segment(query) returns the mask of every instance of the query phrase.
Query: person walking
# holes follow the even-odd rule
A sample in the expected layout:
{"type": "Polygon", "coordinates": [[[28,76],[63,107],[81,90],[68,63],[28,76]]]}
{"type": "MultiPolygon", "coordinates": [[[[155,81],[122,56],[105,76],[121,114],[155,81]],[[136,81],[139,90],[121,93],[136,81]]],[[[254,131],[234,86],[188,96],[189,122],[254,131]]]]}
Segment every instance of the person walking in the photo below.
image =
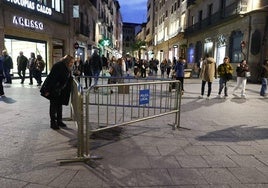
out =
{"type": "Polygon", "coordinates": [[[167,65],[167,60],[165,59],[160,63],[161,77],[161,78],[165,78],[164,77],[166,71],[167,65]]]}
{"type": "Polygon", "coordinates": [[[140,60],[141,67],[140,72],[141,70],[141,78],[146,78],[146,71],[148,67],[148,64],[146,60],[142,59],[143,60],[140,60]]]}
{"type": "Polygon", "coordinates": [[[212,83],[215,77],[216,78],[217,78],[216,67],[216,63],[213,57],[209,57],[211,56],[208,54],[206,54],[205,57],[205,59],[202,65],[201,71],[200,75],[202,80],[201,91],[201,96],[200,94],[199,98],[203,98],[206,83],[208,83],[207,100],[211,99],[210,98],[212,87],[212,83]]]}
{"type": "Polygon", "coordinates": [[[123,76],[123,71],[122,67],[123,63],[123,59],[122,58],[118,58],[116,62],[111,65],[110,70],[111,78],[110,76],[109,83],[112,84],[119,83],[123,80],[121,79],[123,76]]]}
{"type": "Polygon", "coordinates": [[[3,68],[4,74],[6,80],[5,83],[10,84],[12,84],[11,73],[10,75],[10,70],[13,69],[13,61],[12,59],[8,54],[6,50],[3,50],[2,53],[3,68]]]}
{"type": "Polygon", "coordinates": [[[237,84],[233,90],[233,95],[236,96],[235,91],[241,86],[242,86],[241,91],[241,97],[244,98],[246,97],[245,93],[246,85],[247,81],[246,72],[249,72],[249,68],[247,64],[246,60],[242,60],[237,66],[236,70],[237,74],[237,84]]]}
{"type": "Polygon", "coordinates": [[[88,56],[87,55],[87,59],[84,64],[83,69],[84,74],[85,78],[85,85],[84,89],[86,89],[91,86],[92,82],[92,75],[93,77],[92,69],[92,65],[90,59],[92,57],[88,56]],[[88,82],[89,80],[89,84],[88,82]]]}
{"type": "Polygon", "coordinates": [[[73,68],[73,74],[77,79],[79,83],[80,81],[80,77],[82,76],[83,70],[83,63],[80,57],[81,56],[78,56],[75,61],[73,68]]]}
{"type": "Polygon", "coordinates": [[[2,56],[0,56],[0,96],[1,98],[5,96],[3,84],[4,75],[3,60],[2,56]]]}
{"type": "Polygon", "coordinates": [[[102,60],[103,71],[104,70],[108,70],[108,66],[109,68],[108,64],[108,60],[103,54],[101,58],[102,60]]]}
{"type": "Polygon", "coordinates": [[[264,96],[268,95],[266,93],[267,89],[267,85],[268,71],[268,59],[264,60],[262,67],[261,74],[261,85],[260,96],[266,97],[264,96]]]}
{"type": "Polygon", "coordinates": [[[176,74],[176,80],[179,80],[181,83],[181,89],[183,95],[184,92],[184,65],[185,67],[184,62],[182,57],[179,57],[179,59],[175,64],[174,70],[176,74]]]}
{"type": "Polygon", "coordinates": [[[30,80],[29,85],[32,85],[33,83],[33,79],[34,75],[33,77],[34,72],[34,68],[36,59],[35,54],[34,52],[31,52],[27,67],[29,70],[29,78],[30,80]]]}
{"type": "Polygon", "coordinates": [[[141,70],[140,72],[141,68],[140,60],[136,60],[135,58],[133,59],[134,63],[134,74],[135,78],[139,78],[141,74],[141,70]]]}
{"type": "Polygon", "coordinates": [[[19,56],[17,58],[17,64],[18,74],[21,80],[21,84],[24,84],[25,76],[26,68],[28,64],[28,60],[27,57],[24,56],[22,51],[20,51],[19,56]]]}
{"type": "Polygon", "coordinates": [[[101,57],[99,55],[97,50],[94,50],[94,52],[91,57],[90,60],[91,60],[92,70],[94,78],[94,86],[96,86],[97,85],[99,76],[102,69],[102,64],[101,57]]]}
{"type": "Polygon", "coordinates": [[[218,93],[217,98],[221,98],[221,93],[224,87],[224,98],[227,98],[228,96],[228,87],[227,85],[228,81],[232,79],[233,69],[232,64],[231,66],[229,57],[224,57],[223,62],[223,63],[218,66],[218,74],[220,78],[219,79],[219,89],[218,93]]]}
{"type": "Polygon", "coordinates": [[[167,78],[169,78],[172,67],[172,63],[170,59],[168,59],[167,62],[166,68],[167,78]]]}
{"type": "Polygon", "coordinates": [[[49,114],[50,116],[50,128],[57,130],[61,128],[59,127],[66,127],[66,125],[62,120],[62,105],[68,105],[71,91],[72,77],[72,68],[75,61],[74,57],[70,56],[71,55],[66,55],[58,62],[54,64],[49,74],[45,80],[40,90],[41,94],[41,95],[50,100],[49,114]]]}
{"type": "Polygon", "coordinates": [[[34,63],[33,75],[37,82],[37,86],[41,86],[42,80],[42,71],[43,71],[45,67],[45,63],[41,55],[37,55],[37,57],[34,63]]]}

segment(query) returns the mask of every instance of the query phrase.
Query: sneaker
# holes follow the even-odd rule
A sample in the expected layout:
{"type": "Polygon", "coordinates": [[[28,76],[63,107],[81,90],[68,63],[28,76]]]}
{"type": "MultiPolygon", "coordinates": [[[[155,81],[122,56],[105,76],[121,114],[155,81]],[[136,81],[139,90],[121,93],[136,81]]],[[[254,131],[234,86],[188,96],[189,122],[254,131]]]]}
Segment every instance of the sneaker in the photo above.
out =
{"type": "Polygon", "coordinates": [[[207,95],[206,100],[210,100],[210,96],[208,96],[207,95]]]}
{"type": "Polygon", "coordinates": [[[219,94],[215,97],[219,99],[222,98],[220,94],[219,94]]]}
{"type": "Polygon", "coordinates": [[[228,97],[228,95],[226,95],[225,94],[224,99],[227,99],[228,97]]]}
{"type": "Polygon", "coordinates": [[[203,99],[203,95],[201,95],[200,94],[199,99],[203,99]]]}
{"type": "Polygon", "coordinates": [[[247,95],[243,94],[242,93],[241,98],[246,98],[246,96],[247,95]]]}

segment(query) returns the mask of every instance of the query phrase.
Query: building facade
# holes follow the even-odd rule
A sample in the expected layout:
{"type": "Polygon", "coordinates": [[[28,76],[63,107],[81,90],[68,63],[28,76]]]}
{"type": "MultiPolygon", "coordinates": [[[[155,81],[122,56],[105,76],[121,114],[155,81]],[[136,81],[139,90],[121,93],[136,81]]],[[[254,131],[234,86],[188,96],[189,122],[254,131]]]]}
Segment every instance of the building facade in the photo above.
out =
{"type": "Polygon", "coordinates": [[[186,24],[187,2],[184,0],[168,0],[170,1],[162,0],[159,1],[155,0],[147,0],[147,34],[146,41],[148,45],[149,52],[149,57],[158,59],[159,61],[163,61],[164,59],[168,59],[172,60],[174,57],[177,58],[180,56],[185,57],[186,47],[187,41],[184,37],[184,31],[186,24]]]}
{"type": "Polygon", "coordinates": [[[135,50],[133,45],[134,45],[136,41],[136,37],[137,35],[141,30],[141,24],[135,23],[130,23],[124,22],[123,25],[123,56],[130,56],[135,57],[135,50]]]}
{"type": "Polygon", "coordinates": [[[30,0],[26,1],[20,0],[16,1],[10,0],[0,0],[0,51],[6,49],[13,60],[14,65],[13,74],[15,78],[17,74],[16,58],[21,50],[28,59],[32,51],[37,55],[41,55],[46,63],[46,67],[44,73],[47,74],[54,63],[67,53],[76,57],[80,57],[84,61],[96,48],[102,54],[109,56],[109,54],[122,54],[122,20],[120,10],[120,6],[117,0],[54,0],[50,1],[38,0],[30,0]]]}
{"type": "Polygon", "coordinates": [[[268,1],[264,0],[167,0],[147,0],[147,34],[146,41],[148,46],[148,50],[153,56],[161,61],[165,58],[179,57],[180,56],[186,58],[188,68],[193,68],[198,66],[201,59],[206,53],[210,53],[216,60],[218,65],[222,63],[225,56],[229,56],[234,67],[243,59],[247,60],[249,64],[251,72],[251,81],[258,81],[260,77],[259,73],[261,64],[263,60],[268,58],[267,42],[268,22],[268,8],[267,10],[268,1]],[[151,41],[154,36],[154,42],[151,41]]]}
{"type": "Polygon", "coordinates": [[[46,67],[45,71],[47,72],[52,63],[56,61],[65,54],[72,54],[72,46],[73,41],[72,32],[70,32],[70,12],[71,12],[69,4],[73,3],[69,0],[66,1],[58,0],[48,2],[40,1],[22,1],[0,0],[0,47],[1,51],[5,48],[13,59],[14,67],[13,72],[16,73],[17,69],[16,64],[17,64],[16,60],[21,50],[26,57],[30,57],[30,53],[33,52],[42,56],[46,63],[46,67]]]}
{"type": "Polygon", "coordinates": [[[99,0],[98,13],[98,20],[96,28],[97,40],[96,39],[99,49],[101,50],[101,54],[102,54],[108,58],[110,58],[113,56],[117,57],[121,57],[122,55],[123,45],[122,40],[123,36],[123,32],[122,30],[123,24],[122,17],[120,11],[120,5],[118,1],[116,0],[99,0]]]}
{"type": "Polygon", "coordinates": [[[260,78],[260,65],[266,57],[268,59],[267,45],[268,13],[267,4],[268,6],[268,1],[262,0],[228,0],[230,1],[222,0],[210,0],[202,1],[198,0],[193,3],[195,4],[188,3],[188,8],[187,27],[185,32],[188,42],[187,59],[190,64],[197,63],[202,58],[205,53],[211,53],[216,60],[217,65],[222,64],[224,56],[229,56],[234,67],[242,60],[245,59],[248,61],[252,75],[250,78],[253,81],[258,81],[260,78]]]}

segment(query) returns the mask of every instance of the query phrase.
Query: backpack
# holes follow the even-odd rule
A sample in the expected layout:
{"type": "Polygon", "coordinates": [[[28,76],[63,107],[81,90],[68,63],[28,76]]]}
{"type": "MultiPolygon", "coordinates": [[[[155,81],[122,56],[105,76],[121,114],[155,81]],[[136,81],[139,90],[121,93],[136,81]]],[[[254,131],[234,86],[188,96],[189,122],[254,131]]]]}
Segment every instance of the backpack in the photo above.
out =
{"type": "Polygon", "coordinates": [[[42,72],[44,70],[45,66],[45,62],[42,60],[36,60],[35,65],[37,66],[35,66],[37,70],[41,71],[42,72]]]}

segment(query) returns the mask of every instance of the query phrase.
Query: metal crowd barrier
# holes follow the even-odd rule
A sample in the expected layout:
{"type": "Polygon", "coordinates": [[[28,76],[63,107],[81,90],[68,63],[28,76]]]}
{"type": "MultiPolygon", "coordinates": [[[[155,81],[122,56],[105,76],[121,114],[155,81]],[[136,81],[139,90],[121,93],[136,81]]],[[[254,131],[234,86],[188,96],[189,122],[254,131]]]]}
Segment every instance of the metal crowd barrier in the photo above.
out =
{"type": "Polygon", "coordinates": [[[60,162],[60,164],[75,162],[84,162],[88,160],[90,158],[87,156],[88,152],[85,148],[85,139],[84,120],[84,110],[83,99],[84,99],[83,95],[83,91],[81,86],[79,82],[75,79],[73,79],[72,84],[71,96],[70,101],[71,115],[71,119],[75,122],[77,129],[77,155],[75,158],[71,159],[58,159],[60,162]]]}
{"type": "Polygon", "coordinates": [[[168,81],[157,81],[149,82],[129,83],[109,84],[93,86],[94,89],[85,92],[86,100],[86,126],[88,126],[91,132],[95,132],[119,126],[126,125],[170,114],[175,114],[175,119],[174,128],[179,127],[181,93],[180,90],[180,82],[175,80],[168,81]],[[175,91],[171,93],[170,86],[173,85],[177,85],[177,90],[174,86],[175,91]]]}
{"type": "Polygon", "coordinates": [[[99,79],[100,84],[91,87],[83,91],[82,78],[80,78],[80,85],[78,81],[74,80],[73,84],[71,100],[71,108],[72,116],[78,127],[78,147],[77,158],[74,159],[64,160],[60,163],[86,161],[97,158],[99,157],[89,155],[90,138],[91,134],[114,128],[120,126],[124,126],[143,121],[167,115],[174,114],[174,122],[172,125],[174,129],[179,128],[180,124],[181,89],[180,81],[176,80],[154,80],[146,79],[142,80],[134,78],[120,78],[123,83],[111,84],[107,84],[109,77],[103,77],[99,79]]]}

